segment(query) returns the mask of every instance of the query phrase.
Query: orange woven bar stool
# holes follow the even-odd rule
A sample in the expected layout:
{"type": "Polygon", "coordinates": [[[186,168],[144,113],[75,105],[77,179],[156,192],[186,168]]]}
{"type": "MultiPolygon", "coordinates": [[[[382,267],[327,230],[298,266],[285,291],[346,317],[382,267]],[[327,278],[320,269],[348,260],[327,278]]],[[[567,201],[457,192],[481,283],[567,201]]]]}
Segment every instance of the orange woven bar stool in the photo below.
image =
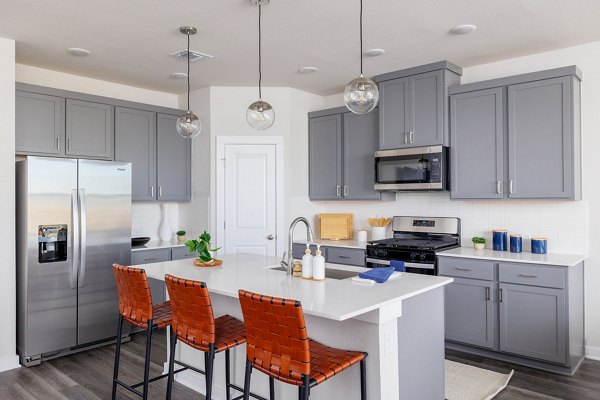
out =
{"type": "Polygon", "coordinates": [[[244,400],[248,400],[252,370],[257,369],[269,376],[271,400],[274,400],[274,379],[299,387],[299,399],[308,400],[311,388],[320,384],[356,364],[360,363],[361,393],[361,400],[366,400],[366,370],[365,361],[368,353],[331,348],[313,340],[308,337],[301,303],[298,301],[273,297],[240,290],[239,296],[246,329],[247,351],[244,391],[244,400]]]}
{"type": "Polygon", "coordinates": [[[114,264],[113,269],[117,285],[119,300],[119,316],[112,393],[112,400],[116,399],[117,386],[120,386],[147,400],[149,383],[167,376],[167,373],[153,378],[149,378],[151,343],[152,330],[170,326],[172,320],[170,302],[153,305],[146,274],[143,269],[123,266],[114,264]],[[128,385],[118,379],[122,332],[124,320],[141,328],[146,329],[147,333],[144,372],[144,378],[142,382],[132,385],[128,385]],[[143,386],[142,393],[135,388],[143,386]]]}
{"type": "MultiPolygon", "coordinates": [[[[169,366],[169,376],[167,394],[167,399],[171,399],[171,393],[175,363],[205,375],[206,383],[206,399],[211,400],[214,362],[215,354],[225,351],[226,383],[226,399],[231,400],[230,388],[243,392],[243,389],[230,382],[230,349],[246,342],[245,328],[242,322],[228,315],[222,316],[215,319],[208,289],[204,282],[182,279],[166,274],[165,280],[171,303],[173,317],[169,366]],[[175,352],[177,340],[205,353],[205,371],[199,370],[175,360],[173,356],[175,352]]],[[[253,394],[255,398],[264,399],[253,394]]]]}

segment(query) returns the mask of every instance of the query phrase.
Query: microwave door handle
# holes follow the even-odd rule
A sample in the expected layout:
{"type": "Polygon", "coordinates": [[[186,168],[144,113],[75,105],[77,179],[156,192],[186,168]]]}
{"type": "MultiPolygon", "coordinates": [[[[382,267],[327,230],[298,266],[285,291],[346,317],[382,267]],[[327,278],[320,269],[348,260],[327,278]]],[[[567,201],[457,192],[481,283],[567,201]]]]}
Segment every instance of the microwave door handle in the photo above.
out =
{"type": "Polygon", "coordinates": [[[71,194],[72,212],[71,241],[72,245],[71,276],[71,288],[76,290],[77,286],[77,277],[78,269],[80,258],[80,250],[79,229],[80,231],[79,217],[78,196],[77,189],[73,189],[71,194]]]}
{"type": "Polygon", "coordinates": [[[86,264],[87,248],[87,216],[85,196],[85,189],[79,189],[80,220],[80,235],[81,239],[80,264],[79,287],[83,287],[85,284],[86,264]]]}

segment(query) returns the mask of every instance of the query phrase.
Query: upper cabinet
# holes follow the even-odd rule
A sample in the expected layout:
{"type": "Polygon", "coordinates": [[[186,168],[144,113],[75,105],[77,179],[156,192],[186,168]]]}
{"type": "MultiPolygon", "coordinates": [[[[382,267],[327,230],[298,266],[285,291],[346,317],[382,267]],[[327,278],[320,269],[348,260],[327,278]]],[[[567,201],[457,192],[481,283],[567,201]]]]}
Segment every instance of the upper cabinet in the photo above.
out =
{"type": "Polygon", "coordinates": [[[184,138],[177,132],[176,127],[177,115],[158,114],[157,116],[157,123],[158,133],[157,146],[158,152],[157,156],[158,174],[158,200],[165,201],[191,201],[191,139],[184,138]]]}
{"type": "Polygon", "coordinates": [[[451,161],[452,178],[451,183],[451,198],[463,199],[474,198],[571,199],[581,199],[580,88],[581,72],[573,66],[506,78],[457,86],[450,89],[452,154],[451,161]]]}
{"type": "Polygon", "coordinates": [[[65,153],[67,156],[105,159],[112,160],[114,151],[114,133],[113,106],[109,105],[70,99],[66,99],[66,146],[65,153]]]}
{"type": "Polygon", "coordinates": [[[375,171],[374,166],[374,153],[378,147],[378,115],[376,110],[370,113],[362,115],[352,114],[344,107],[309,113],[309,196],[311,200],[382,200],[382,194],[374,190],[375,171]]]}
{"type": "Polygon", "coordinates": [[[379,149],[383,150],[436,145],[449,145],[447,90],[449,86],[460,83],[461,68],[447,61],[443,61],[422,66],[376,76],[380,92],[379,113],[379,149]]]}
{"type": "Polygon", "coordinates": [[[63,98],[41,94],[22,91],[16,91],[16,101],[15,105],[16,119],[15,129],[16,127],[15,147],[17,153],[53,155],[63,155],[65,144],[64,138],[65,122],[65,101],[63,98]]]}

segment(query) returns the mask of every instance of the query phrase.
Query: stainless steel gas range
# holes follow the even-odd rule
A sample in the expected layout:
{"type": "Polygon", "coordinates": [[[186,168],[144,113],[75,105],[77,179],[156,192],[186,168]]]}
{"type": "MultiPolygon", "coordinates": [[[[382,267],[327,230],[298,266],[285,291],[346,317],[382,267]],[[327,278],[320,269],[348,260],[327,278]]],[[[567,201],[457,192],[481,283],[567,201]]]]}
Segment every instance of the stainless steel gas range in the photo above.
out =
{"type": "Polygon", "coordinates": [[[368,242],[366,250],[366,266],[370,268],[384,267],[389,266],[391,260],[405,261],[406,272],[433,275],[437,275],[436,252],[453,248],[460,246],[460,219],[447,217],[430,217],[396,216],[393,220],[392,227],[394,232],[393,238],[368,242]]]}

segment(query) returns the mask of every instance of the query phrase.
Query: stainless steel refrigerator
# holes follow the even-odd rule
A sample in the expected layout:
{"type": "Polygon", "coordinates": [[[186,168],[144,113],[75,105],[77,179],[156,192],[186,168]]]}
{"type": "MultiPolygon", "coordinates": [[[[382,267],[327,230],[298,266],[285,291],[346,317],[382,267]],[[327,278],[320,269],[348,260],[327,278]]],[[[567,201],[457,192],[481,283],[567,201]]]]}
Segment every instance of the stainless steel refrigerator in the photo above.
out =
{"type": "Polygon", "coordinates": [[[17,245],[17,345],[22,365],[34,365],[45,359],[107,341],[116,336],[118,312],[118,297],[112,269],[112,263],[130,264],[131,238],[131,163],[38,157],[28,157],[17,163],[17,219],[16,223],[17,245]]]}

